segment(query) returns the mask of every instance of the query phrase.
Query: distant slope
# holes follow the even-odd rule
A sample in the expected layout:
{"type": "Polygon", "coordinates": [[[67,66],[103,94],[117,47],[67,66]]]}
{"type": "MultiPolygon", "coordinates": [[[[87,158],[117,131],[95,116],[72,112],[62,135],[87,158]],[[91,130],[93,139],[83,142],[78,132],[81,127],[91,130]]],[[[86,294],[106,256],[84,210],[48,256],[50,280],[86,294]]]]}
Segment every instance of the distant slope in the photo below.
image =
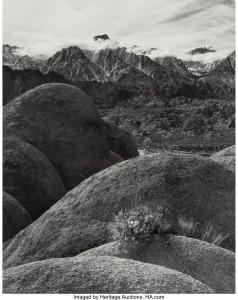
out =
{"type": "Polygon", "coordinates": [[[69,80],[65,80],[62,76],[52,72],[44,76],[40,71],[34,70],[13,70],[7,66],[3,66],[3,105],[4,105],[23,93],[39,85],[46,83],[66,83],[70,84],[69,80]]]}
{"type": "MultiPolygon", "coordinates": [[[[112,105],[115,106],[121,101],[130,102],[132,98],[139,97],[144,101],[141,102],[147,102],[154,97],[160,98],[171,98],[184,96],[188,98],[206,99],[209,98],[226,100],[227,99],[234,99],[235,93],[235,51],[225,59],[207,64],[197,61],[184,61],[172,56],[160,57],[152,59],[142,53],[138,54],[134,53],[130,48],[123,47],[111,48],[106,48],[96,51],[86,49],[82,49],[77,46],[72,46],[61,50],[45,61],[27,56],[17,56],[18,47],[3,45],[3,63],[14,69],[38,69],[46,76],[52,72],[59,75],[67,80],[80,87],[93,98],[95,102],[107,107],[112,105]]],[[[15,95],[14,91],[10,91],[11,94],[15,95]]],[[[24,86],[29,84],[22,83],[24,86]]]]}
{"type": "Polygon", "coordinates": [[[155,59],[155,61],[163,66],[166,71],[170,76],[173,80],[175,82],[178,84],[180,84],[182,82],[191,82],[196,78],[192,72],[188,69],[186,65],[182,60],[172,56],[168,56],[166,57],[160,57],[155,59]]]}
{"type": "Polygon", "coordinates": [[[122,68],[126,65],[137,69],[142,72],[146,75],[151,77],[154,81],[159,82],[167,82],[172,79],[166,71],[166,70],[162,65],[158,64],[145,55],[138,55],[132,52],[128,52],[126,47],[119,47],[115,49],[103,49],[96,53],[94,57],[93,56],[93,61],[109,76],[109,80],[111,78],[113,73],[115,69],[122,68]]]}
{"type": "Polygon", "coordinates": [[[131,52],[127,52],[127,48],[123,47],[124,48],[109,49],[111,48],[103,49],[97,52],[93,52],[88,50],[83,50],[76,46],[63,49],[50,58],[48,60],[42,70],[44,74],[53,71],[59,73],[69,80],[76,81],[93,81],[95,80],[99,82],[112,81],[117,81],[120,77],[120,73],[132,72],[129,67],[134,68],[148,76],[150,76],[154,81],[161,82],[167,82],[173,80],[171,78],[162,65],[158,64],[145,55],[137,55],[131,52]]]}
{"type": "Polygon", "coordinates": [[[3,45],[2,50],[3,48],[3,65],[11,67],[12,69],[19,70],[29,69],[36,70],[40,70],[44,64],[45,61],[43,59],[35,57],[31,57],[27,55],[19,55],[17,51],[20,49],[19,47],[7,45],[3,45]]]}
{"type": "Polygon", "coordinates": [[[204,79],[209,78],[214,78],[212,79],[218,80],[226,84],[230,85],[234,85],[235,83],[235,52],[234,50],[231,54],[214,67],[204,78],[204,79]]]}
{"type": "Polygon", "coordinates": [[[234,50],[228,57],[223,60],[218,64],[209,72],[204,76],[199,79],[199,83],[204,83],[209,85],[212,91],[212,96],[219,99],[226,98],[234,98],[235,96],[235,51],[234,50]]]}
{"type": "Polygon", "coordinates": [[[105,81],[106,78],[104,72],[100,68],[100,67],[90,60],[79,47],[71,46],[72,47],[65,48],[55,53],[52,57],[47,60],[41,71],[45,74],[52,72],[55,72],[61,75],[65,78],[71,81],[91,81],[95,80],[101,82],[105,81]]]}

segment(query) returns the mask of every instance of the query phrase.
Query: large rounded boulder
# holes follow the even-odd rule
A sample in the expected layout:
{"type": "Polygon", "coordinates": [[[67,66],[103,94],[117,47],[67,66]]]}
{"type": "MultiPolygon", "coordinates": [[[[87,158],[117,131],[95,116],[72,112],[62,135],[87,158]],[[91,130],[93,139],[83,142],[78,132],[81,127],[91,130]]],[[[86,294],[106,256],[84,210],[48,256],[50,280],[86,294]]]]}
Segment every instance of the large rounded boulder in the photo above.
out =
{"type": "Polygon", "coordinates": [[[179,271],[183,273],[191,276],[209,286],[218,293],[235,293],[235,254],[228,250],[206,242],[195,239],[182,236],[168,235],[166,240],[161,237],[153,238],[148,241],[142,241],[135,243],[127,243],[118,241],[109,243],[89,250],[82,253],[78,256],[110,256],[129,259],[162,266],[179,271]]]}
{"type": "Polygon", "coordinates": [[[121,128],[116,127],[116,126],[105,121],[103,121],[103,126],[105,134],[111,150],[119,155],[123,158],[125,159],[129,159],[135,157],[139,155],[139,153],[134,140],[130,133],[125,130],[121,128]]]}
{"type": "Polygon", "coordinates": [[[53,293],[73,293],[77,294],[90,293],[104,293],[108,294],[127,293],[154,293],[158,294],[173,293],[215,293],[212,289],[191,277],[176,271],[150,264],[142,263],[131,260],[104,256],[100,257],[79,257],[60,259],[50,259],[20,266],[8,269],[3,272],[3,292],[8,294],[12,293],[17,294],[22,293],[26,294],[29,293],[37,294],[42,293],[46,294],[53,293]]]}
{"type": "Polygon", "coordinates": [[[41,85],[27,92],[4,107],[3,121],[4,137],[14,136],[32,145],[44,154],[57,171],[62,179],[64,186],[68,190],[74,187],[86,178],[100,170],[109,166],[115,162],[110,153],[110,149],[103,129],[102,120],[99,116],[95,107],[90,98],[78,88],[70,85],[53,83],[41,85]]]}
{"type": "Polygon", "coordinates": [[[3,181],[3,186],[4,190],[16,198],[21,204],[30,214],[34,220],[48,209],[66,193],[62,180],[55,168],[47,158],[46,155],[34,146],[18,138],[12,137],[5,137],[3,145],[3,174],[4,172],[3,181]]]}
{"type": "Polygon", "coordinates": [[[31,217],[27,211],[16,199],[7,193],[3,191],[3,241],[7,241],[8,240],[15,235],[20,231],[29,225],[32,221],[31,217]]]}
{"type": "Polygon", "coordinates": [[[159,206],[165,208],[171,212],[171,230],[176,232],[178,228],[177,219],[182,216],[195,221],[199,230],[203,231],[208,223],[213,225],[214,230],[221,235],[229,235],[222,245],[230,249],[234,249],[235,229],[235,174],[212,160],[194,155],[181,155],[166,153],[139,157],[118,163],[90,177],[68,193],[52,207],[33,223],[13,238],[12,242],[4,249],[4,265],[7,267],[52,257],[66,257],[76,255],[86,250],[110,241],[111,237],[109,233],[110,224],[114,217],[119,211],[136,207],[140,205],[145,205],[152,210],[159,206]]]}

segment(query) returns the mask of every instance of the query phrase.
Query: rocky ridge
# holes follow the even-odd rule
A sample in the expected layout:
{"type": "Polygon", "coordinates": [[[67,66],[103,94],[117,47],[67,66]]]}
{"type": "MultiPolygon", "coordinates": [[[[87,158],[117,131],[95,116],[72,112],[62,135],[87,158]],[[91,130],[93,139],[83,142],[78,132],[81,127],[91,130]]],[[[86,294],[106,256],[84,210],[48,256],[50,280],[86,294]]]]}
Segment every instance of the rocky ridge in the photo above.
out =
{"type": "MultiPolygon", "coordinates": [[[[8,45],[4,45],[4,63],[14,68],[23,69],[27,67],[33,69],[39,69],[45,74],[52,72],[59,74],[79,87],[90,85],[93,81],[103,85],[104,94],[107,98],[110,97],[110,84],[113,90],[126,91],[130,95],[144,94],[144,97],[153,97],[154,95],[162,97],[170,97],[183,96],[203,99],[207,97],[212,98],[223,98],[230,99],[234,98],[234,83],[235,77],[234,66],[235,54],[233,53],[227,58],[218,62],[207,64],[191,61],[183,61],[174,57],[159,57],[152,60],[144,52],[136,52],[130,47],[121,47],[111,48],[109,47],[95,51],[87,49],[82,49],[76,46],[72,46],[61,50],[56,53],[50,58],[39,64],[38,58],[31,58],[28,56],[18,56],[16,50],[8,45]],[[138,78],[134,80],[135,72],[138,78]],[[126,78],[123,82],[122,78],[126,78]]],[[[95,36],[96,42],[111,40],[107,35],[95,36]]],[[[113,95],[113,101],[117,103],[119,100],[117,96],[113,95]]],[[[103,95],[98,95],[94,100],[99,97],[103,97],[103,95]]],[[[86,88],[85,92],[90,93],[86,88]]]]}

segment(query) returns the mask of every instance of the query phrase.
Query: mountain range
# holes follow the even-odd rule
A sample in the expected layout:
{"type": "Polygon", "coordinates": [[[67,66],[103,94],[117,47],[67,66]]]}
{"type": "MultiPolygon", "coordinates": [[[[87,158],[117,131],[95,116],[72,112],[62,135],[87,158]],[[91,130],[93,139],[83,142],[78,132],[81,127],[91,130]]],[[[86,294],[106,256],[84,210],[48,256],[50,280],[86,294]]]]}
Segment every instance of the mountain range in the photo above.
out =
{"type": "Polygon", "coordinates": [[[51,83],[66,83],[70,84],[70,82],[65,79],[60,75],[53,72],[48,73],[47,75],[43,75],[39,70],[33,70],[29,69],[21,70],[14,70],[7,66],[3,66],[3,105],[7,104],[11,100],[31,89],[42,84],[53,82],[51,83]]]}
{"type": "MultiPolygon", "coordinates": [[[[114,105],[121,101],[127,100],[139,95],[144,95],[144,97],[172,97],[183,96],[201,99],[207,98],[230,99],[234,99],[235,91],[235,52],[232,52],[227,58],[207,64],[199,61],[185,61],[172,56],[151,58],[144,54],[138,54],[125,47],[106,48],[95,51],[81,48],[77,46],[72,46],[64,48],[45,60],[38,57],[31,57],[27,55],[21,56],[19,54],[18,47],[6,45],[3,45],[3,64],[14,70],[21,70],[26,72],[26,69],[37,70],[42,74],[37,76],[47,79],[49,74],[60,75],[60,80],[64,80],[80,87],[94,99],[98,103],[106,102],[106,106],[114,105]]],[[[95,36],[93,40],[107,40],[110,38],[106,35],[95,36]]]]}
{"type": "Polygon", "coordinates": [[[32,57],[28,55],[21,55],[19,51],[21,47],[7,45],[3,45],[2,49],[3,61],[3,65],[9,66],[10,67],[15,70],[21,70],[25,69],[40,70],[42,67],[45,61],[44,56],[40,58],[36,56],[32,57]]]}

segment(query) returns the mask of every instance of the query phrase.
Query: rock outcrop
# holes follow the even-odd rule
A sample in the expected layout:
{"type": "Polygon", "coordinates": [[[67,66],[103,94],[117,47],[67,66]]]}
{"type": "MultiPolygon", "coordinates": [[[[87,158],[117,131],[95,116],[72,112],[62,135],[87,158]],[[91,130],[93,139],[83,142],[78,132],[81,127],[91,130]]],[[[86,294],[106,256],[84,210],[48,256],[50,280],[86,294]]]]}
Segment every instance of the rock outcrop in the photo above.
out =
{"type": "Polygon", "coordinates": [[[84,54],[83,50],[75,46],[70,46],[72,47],[65,48],[57,52],[51,57],[48,59],[42,69],[42,72],[45,74],[52,72],[58,73],[67,79],[74,82],[86,80],[84,81],[91,81],[95,80],[100,82],[105,80],[105,75],[103,71],[93,62],[84,54]]]}
{"type": "Polygon", "coordinates": [[[78,294],[91,293],[104,293],[108,294],[127,293],[154,293],[158,294],[173,293],[215,293],[212,289],[191,277],[176,271],[159,266],[138,262],[131,260],[104,256],[100,257],[78,257],[61,259],[57,258],[29,264],[5,270],[3,276],[3,293],[12,293],[16,294],[21,293],[32,293],[36,294],[43,293],[72,293],[78,294]]]}
{"type": "Polygon", "coordinates": [[[216,232],[229,236],[221,245],[230,249],[234,249],[235,229],[235,182],[234,173],[228,170],[212,160],[194,155],[181,155],[166,153],[165,154],[151,155],[135,158],[119,163],[90,177],[68,193],[50,209],[27,228],[17,235],[5,249],[4,254],[4,263],[7,267],[52,257],[66,257],[75,255],[81,252],[109,241],[111,237],[108,232],[113,216],[121,210],[136,207],[140,205],[147,205],[151,210],[159,206],[168,209],[171,213],[171,230],[178,231],[178,217],[184,216],[193,219],[198,225],[198,230],[203,233],[208,223],[212,223],[216,232]]]}
{"type": "Polygon", "coordinates": [[[9,239],[15,235],[20,231],[29,225],[32,221],[31,217],[29,214],[19,202],[13,197],[7,193],[3,191],[3,242],[7,241],[9,239]]]}
{"type": "Polygon", "coordinates": [[[138,150],[137,148],[134,140],[130,133],[123,129],[119,128],[116,126],[105,121],[104,120],[103,125],[104,131],[111,150],[121,156],[122,158],[127,159],[132,158],[139,155],[138,150]]]}
{"type": "Polygon", "coordinates": [[[137,149],[130,134],[105,122],[100,118],[94,105],[88,96],[79,89],[70,85],[56,83],[41,85],[29,91],[5,106],[3,114],[4,123],[3,172],[3,189],[16,198],[29,213],[34,220],[47,210],[69,190],[91,175],[113,164],[121,161],[125,158],[129,158],[138,155],[137,149]]]}
{"type": "Polygon", "coordinates": [[[3,146],[3,186],[4,190],[16,198],[21,204],[31,215],[32,219],[36,219],[48,209],[66,193],[63,182],[57,171],[45,154],[36,147],[19,138],[9,136],[5,136],[3,146]]]}
{"type": "Polygon", "coordinates": [[[138,261],[162,266],[179,271],[192,277],[202,282],[213,289],[218,293],[235,293],[235,254],[228,250],[206,242],[182,236],[177,236],[169,235],[166,241],[161,237],[153,238],[144,242],[134,243],[130,243],[112,242],[86,251],[78,256],[110,256],[128,259],[132,259],[138,261]]]}
{"type": "Polygon", "coordinates": [[[213,153],[213,157],[222,157],[231,156],[235,156],[236,154],[236,148],[234,144],[233,146],[231,146],[220,151],[214,154],[213,153]]]}
{"type": "Polygon", "coordinates": [[[235,165],[236,161],[235,154],[235,145],[234,145],[220,151],[216,153],[211,156],[211,159],[219,163],[224,166],[228,169],[234,172],[235,172],[235,165]]]}
{"type": "Polygon", "coordinates": [[[225,156],[223,157],[215,156],[210,157],[215,161],[222,165],[228,169],[234,172],[235,172],[235,163],[236,161],[235,156],[225,156]]]}
{"type": "Polygon", "coordinates": [[[231,54],[224,59],[219,62],[211,71],[204,76],[199,79],[199,82],[204,84],[207,85],[207,91],[210,90],[210,92],[205,94],[209,97],[209,93],[213,98],[222,99],[234,99],[235,95],[235,52],[234,50],[231,54]]]}
{"type": "MultiPolygon", "coordinates": [[[[95,97],[97,99],[103,99],[103,95],[108,95],[113,98],[112,102],[119,104],[119,99],[118,92],[111,92],[111,84],[113,83],[115,89],[121,93],[125,90],[134,97],[142,93],[146,88],[146,94],[142,97],[151,99],[154,95],[167,98],[184,96],[189,98],[210,99],[234,99],[235,95],[235,53],[234,51],[224,59],[207,64],[197,61],[183,61],[174,57],[158,57],[153,60],[145,54],[150,55],[150,50],[157,50],[152,48],[148,51],[138,51],[133,47],[116,47],[111,48],[107,47],[98,51],[86,49],[82,49],[76,46],[72,46],[62,49],[49,58],[43,60],[36,57],[20,56],[17,53],[17,47],[12,47],[8,45],[4,45],[3,50],[3,62],[12,68],[25,69],[35,69],[40,70],[45,74],[52,72],[62,75],[65,79],[69,80],[75,84],[85,86],[98,83],[103,84],[103,88],[99,91],[95,97]]],[[[107,42],[109,38],[106,34],[93,37],[96,42],[107,42]]],[[[196,48],[194,53],[208,51],[213,51],[211,49],[203,48],[196,48]]]]}
{"type": "Polygon", "coordinates": [[[109,147],[102,126],[102,121],[98,114],[96,109],[88,96],[78,88],[64,84],[45,84],[29,91],[13,101],[4,107],[4,137],[14,136],[26,141],[42,152],[53,165],[61,177],[66,189],[69,190],[94,173],[111,165],[114,161],[111,156],[109,147]]]}

